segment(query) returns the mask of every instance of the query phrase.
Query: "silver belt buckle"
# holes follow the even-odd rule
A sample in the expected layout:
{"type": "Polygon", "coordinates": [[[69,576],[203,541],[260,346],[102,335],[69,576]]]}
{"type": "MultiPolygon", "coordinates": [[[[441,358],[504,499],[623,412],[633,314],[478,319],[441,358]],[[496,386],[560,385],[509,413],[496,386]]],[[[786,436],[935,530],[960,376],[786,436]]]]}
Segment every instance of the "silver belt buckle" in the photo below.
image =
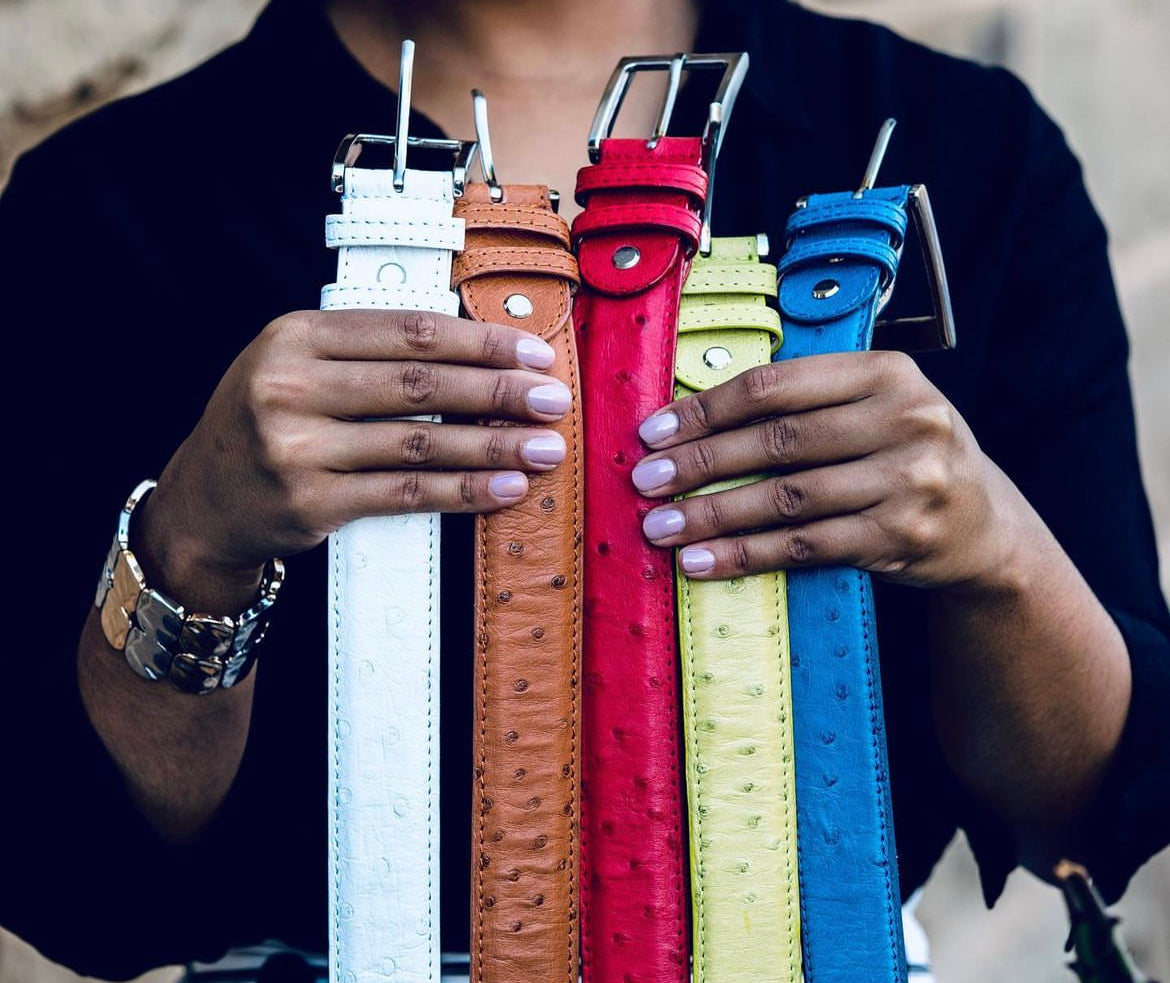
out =
{"type": "Polygon", "coordinates": [[[708,189],[703,208],[700,253],[710,255],[710,229],[715,167],[725,128],[749,66],[749,58],[746,52],[631,56],[620,59],[606,86],[591,125],[587,145],[590,162],[594,164],[600,162],[601,142],[611,134],[615,120],[635,74],[640,71],[669,71],[668,87],[647,147],[653,149],[667,132],[679,90],[683,69],[720,69],[723,73],[714,97],[709,106],[708,117],[702,137],[702,165],[708,177],[708,189]]]}
{"type": "Polygon", "coordinates": [[[447,151],[455,156],[452,170],[454,197],[461,197],[465,189],[467,172],[474,160],[478,149],[477,142],[451,139],[421,138],[408,135],[411,100],[414,48],[414,41],[407,39],[402,42],[398,87],[398,110],[394,136],[364,133],[349,134],[341,142],[334,156],[331,174],[331,189],[338,194],[344,192],[345,169],[355,165],[364,145],[390,146],[393,150],[393,187],[400,193],[404,187],[408,148],[447,151]]]}
{"type": "MultiPolygon", "coordinates": [[[[944,261],[936,223],[925,184],[910,186],[908,197],[908,212],[913,222],[921,250],[932,300],[933,313],[929,315],[879,320],[874,325],[874,348],[907,352],[954,349],[957,344],[957,335],[944,261]]],[[[897,121],[891,118],[884,121],[880,128],[860,186],[852,197],[860,199],[873,188],[897,121]]],[[[806,200],[801,199],[796,206],[804,207],[806,200]]],[[[890,282],[886,291],[893,290],[890,282]]]]}

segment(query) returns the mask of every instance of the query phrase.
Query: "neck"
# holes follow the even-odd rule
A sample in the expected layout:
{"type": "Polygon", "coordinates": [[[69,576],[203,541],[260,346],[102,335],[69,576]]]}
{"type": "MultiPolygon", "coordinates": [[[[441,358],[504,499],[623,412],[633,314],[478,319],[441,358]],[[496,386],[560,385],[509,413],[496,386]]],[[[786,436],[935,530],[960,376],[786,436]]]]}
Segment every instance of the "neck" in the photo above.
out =
{"type": "Polygon", "coordinates": [[[537,84],[561,88],[586,85],[599,92],[618,58],[626,54],[689,50],[696,31],[699,0],[428,0],[422,4],[389,0],[328,0],[328,13],[344,43],[372,75],[390,86],[396,83],[401,38],[409,37],[416,41],[416,86],[425,79],[472,78],[488,91],[537,84]]]}

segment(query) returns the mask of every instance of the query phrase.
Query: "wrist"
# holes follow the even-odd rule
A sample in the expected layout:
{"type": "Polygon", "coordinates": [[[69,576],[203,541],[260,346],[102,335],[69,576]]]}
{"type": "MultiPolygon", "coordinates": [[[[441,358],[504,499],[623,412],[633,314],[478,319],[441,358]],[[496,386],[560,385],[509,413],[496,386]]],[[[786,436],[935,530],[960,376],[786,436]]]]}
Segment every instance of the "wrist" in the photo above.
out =
{"type": "Polygon", "coordinates": [[[246,608],[255,600],[264,574],[265,564],[227,558],[213,548],[206,538],[193,531],[191,525],[182,521],[167,488],[162,483],[145,501],[137,511],[131,529],[131,545],[149,582],[153,583],[188,609],[231,614],[246,608]]]}
{"type": "Polygon", "coordinates": [[[1012,482],[993,464],[986,460],[991,475],[985,485],[987,519],[981,531],[974,538],[973,548],[965,549],[970,564],[960,577],[942,589],[941,596],[960,602],[1005,601],[1028,594],[1035,581],[1037,564],[1048,551],[1052,538],[1046,526],[1012,482]]]}

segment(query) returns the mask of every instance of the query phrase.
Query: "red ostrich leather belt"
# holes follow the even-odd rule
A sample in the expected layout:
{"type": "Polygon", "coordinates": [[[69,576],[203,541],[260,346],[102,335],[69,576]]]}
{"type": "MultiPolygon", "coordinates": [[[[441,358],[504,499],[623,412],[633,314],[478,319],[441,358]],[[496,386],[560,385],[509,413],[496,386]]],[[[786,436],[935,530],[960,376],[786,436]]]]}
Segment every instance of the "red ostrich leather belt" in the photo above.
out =
{"type": "Polygon", "coordinates": [[[582,941],[585,983],[686,981],[689,976],[679,731],[679,657],[674,624],[674,586],[670,552],[650,546],[641,534],[641,517],[655,503],[636,494],[629,472],[644,452],[637,435],[637,423],[673,397],[674,349],[681,288],[699,240],[706,183],[700,138],[659,138],[652,148],[645,139],[605,139],[600,144],[599,161],[579,172],[577,194],[585,209],[572,226],[583,283],[573,308],[582,364],[587,461],[585,549],[589,570],[585,588],[584,700],[582,846],[582,941]]]}

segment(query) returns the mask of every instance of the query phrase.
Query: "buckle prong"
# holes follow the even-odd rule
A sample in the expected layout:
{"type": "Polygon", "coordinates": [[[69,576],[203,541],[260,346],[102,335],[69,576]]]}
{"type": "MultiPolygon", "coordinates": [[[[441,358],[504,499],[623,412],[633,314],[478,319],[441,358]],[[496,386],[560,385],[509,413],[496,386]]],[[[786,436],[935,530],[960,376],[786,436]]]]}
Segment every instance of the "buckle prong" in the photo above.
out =
{"type": "Polygon", "coordinates": [[[875,186],[879,172],[889,146],[897,121],[893,118],[887,118],[881,125],[859,188],[854,194],[854,198],[860,198],[875,186]]]}
{"type": "Polygon", "coordinates": [[[681,83],[682,72],[686,59],[685,53],[679,52],[672,57],[667,68],[669,74],[667,87],[651,138],[645,143],[648,149],[654,149],[662,137],[666,135],[674,109],[681,83]]]}
{"type": "Polygon", "coordinates": [[[403,39],[401,49],[398,84],[398,98],[393,157],[393,185],[396,191],[400,192],[404,190],[407,155],[409,144],[409,119],[411,104],[414,52],[415,46],[412,39],[403,39]]]}
{"type": "Polygon", "coordinates": [[[481,90],[472,88],[473,115],[476,139],[479,146],[479,162],[484,182],[488,185],[491,201],[498,203],[503,200],[503,190],[496,176],[489,124],[487,98],[481,90]]]}

